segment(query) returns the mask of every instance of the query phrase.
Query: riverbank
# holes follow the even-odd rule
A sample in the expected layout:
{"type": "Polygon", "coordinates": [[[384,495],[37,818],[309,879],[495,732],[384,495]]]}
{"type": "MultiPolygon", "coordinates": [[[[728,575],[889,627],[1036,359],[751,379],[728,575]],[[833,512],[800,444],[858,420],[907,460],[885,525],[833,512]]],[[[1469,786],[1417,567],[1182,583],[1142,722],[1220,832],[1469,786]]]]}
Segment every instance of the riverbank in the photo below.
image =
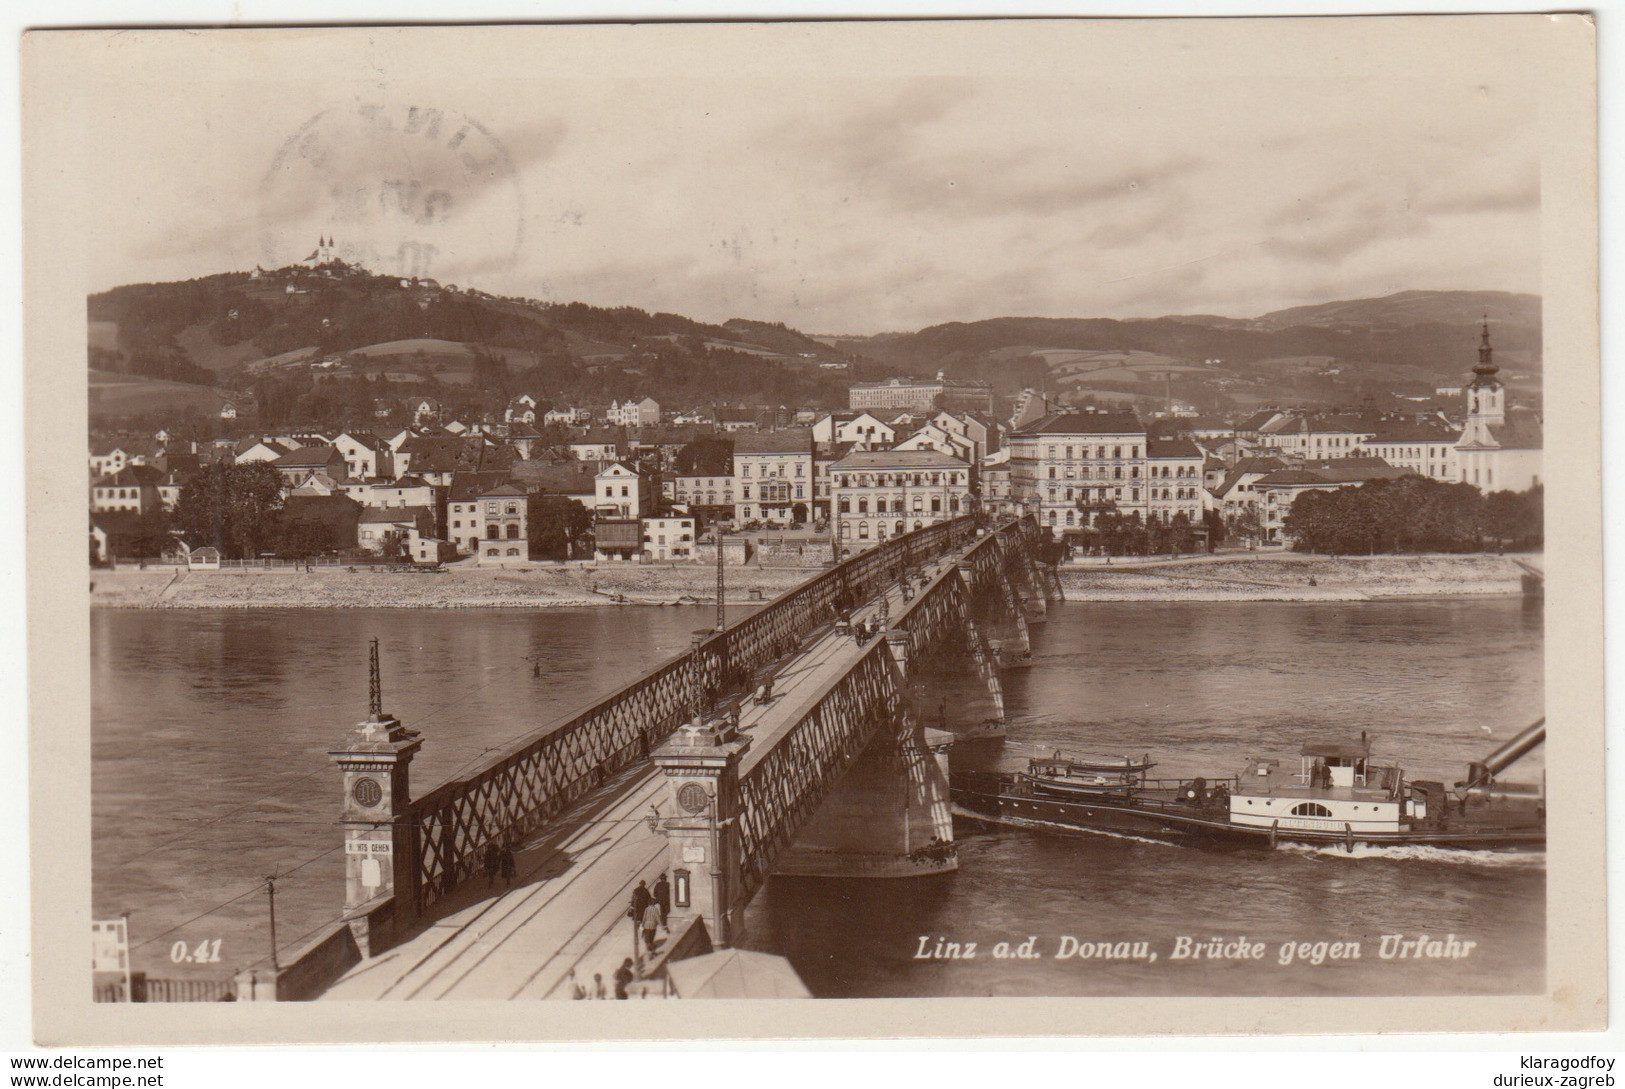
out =
{"type": "Polygon", "coordinates": [[[1522,570],[1508,557],[1484,554],[1445,554],[1410,556],[1329,557],[1288,553],[1249,553],[1150,563],[1137,560],[1122,567],[1062,568],[1061,584],[1069,600],[1122,601],[1352,601],[1434,597],[1495,596],[1522,593],[1522,570]]]}
{"type": "MultiPolygon", "coordinates": [[[[378,568],[255,569],[177,572],[173,569],[95,571],[90,576],[92,607],[196,609],[237,608],[569,608],[620,605],[665,605],[715,602],[715,568],[693,564],[678,566],[606,564],[500,569],[457,566],[438,573],[378,568]]],[[[799,584],[811,575],[806,568],[728,568],[728,594],[743,604],[758,596],[765,601],[799,584]]]]}
{"type": "MultiPolygon", "coordinates": [[[[540,608],[715,603],[715,570],[709,565],[598,564],[507,569],[455,567],[439,573],[341,568],[199,571],[121,569],[91,573],[91,605],[112,608],[433,608],[437,607],[540,608]]],[[[1119,567],[1062,568],[1061,582],[1069,601],[1352,601],[1418,597],[1520,594],[1522,572],[1511,559],[1490,555],[1375,556],[1333,558],[1290,554],[1235,554],[1156,562],[1137,560],[1119,567]]],[[[742,603],[773,598],[810,577],[816,567],[728,567],[728,594],[742,603]]]]}

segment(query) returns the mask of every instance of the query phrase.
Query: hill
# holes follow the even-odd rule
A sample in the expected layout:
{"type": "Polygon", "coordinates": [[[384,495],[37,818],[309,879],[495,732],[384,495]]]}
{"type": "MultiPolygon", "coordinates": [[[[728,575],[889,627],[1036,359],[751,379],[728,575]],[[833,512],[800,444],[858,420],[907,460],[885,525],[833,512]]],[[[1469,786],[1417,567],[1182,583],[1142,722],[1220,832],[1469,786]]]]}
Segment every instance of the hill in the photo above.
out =
{"type": "Polygon", "coordinates": [[[1258,324],[1273,329],[1302,326],[1362,327],[1381,326],[1408,326],[1438,324],[1456,326],[1477,324],[1484,315],[1489,315],[1495,328],[1511,325],[1540,325],[1541,301],[1539,296],[1496,291],[1405,291],[1378,298],[1349,300],[1295,307],[1272,312],[1255,319],[1258,324]]]}
{"type": "Polygon", "coordinates": [[[836,358],[833,350],[785,326],[738,318],[718,326],[673,314],[506,297],[419,280],[400,280],[336,262],[325,268],[228,273],[175,283],[127,285],[88,297],[91,367],[103,372],[197,386],[251,389],[271,420],[322,418],[432,391],[454,411],[487,411],[518,391],[591,402],[649,394],[686,406],[718,402],[844,405],[843,378],[808,365],[817,358],[836,358]]]}
{"type": "Polygon", "coordinates": [[[1139,391],[1151,398],[1177,397],[1214,409],[1281,399],[1351,401],[1403,392],[1418,393],[1459,380],[1476,359],[1480,315],[1489,312],[1498,361],[1534,381],[1540,369],[1541,318],[1539,297],[1501,292],[1406,291],[1378,299],[1358,299],[1279,310],[1250,320],[1196,314],[1137,320],[1013,317],[931,326],[911,334],[832,339],[835,346],[879,360],[904,373],[925,374],[944,369],[951,377],[986,381],[1005,393],[1026,385],[1080,397],[1139,391]]]}

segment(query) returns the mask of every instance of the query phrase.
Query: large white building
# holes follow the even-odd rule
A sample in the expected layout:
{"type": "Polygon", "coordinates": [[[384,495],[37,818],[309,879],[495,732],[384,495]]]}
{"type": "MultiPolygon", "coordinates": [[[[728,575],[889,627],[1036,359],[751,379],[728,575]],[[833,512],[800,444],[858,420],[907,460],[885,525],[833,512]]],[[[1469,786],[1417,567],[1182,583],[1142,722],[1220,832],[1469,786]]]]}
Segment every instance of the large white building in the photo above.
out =
{"type": "Polygon", "coordinates": [[[1456,449],[1461,436],[1441,421],[1427,422],[1403,421],[1378,425],[1374,429],[1375,433],[1362,442],[1356,454],[1379,457],[1391,465],[1430,479],[1446,482],[1454,482],[1460,480],[1456,449]]]}
{"type": "Polygon", "coordinates": [[[814,470],[813,441],[811,432],[806,429],[740,435],[734,446],[734,474],[736,517],[742,522],[758,521],[774,525],[787,525],[807,518],[812,511],[814,470]]]}
{"type": "Polygon", "coordinates": [[[971,465],[932,450],[913,451],[855,451],[833,463],[830,469],[836,534],[843,551],[862,550],[907,532],[972,512],[973,506],[971,465]]]}
{"type": "Polygon", "coordinates": [[[992,411],[992,390],[986,383],[949,381],[940,370],[934,380],[894,378],[875,383],[860,383],[849,387],[849,407],[854,410],[896,408],[931,411],[939,407],[957,410],[970,410],[990,415],[992,411]]]}
{"type": "MultiPolygon", "coordinates": [[[[1147,435],[1144,425],[1130,413],[1070,413],[1048,415],[1011,432],[1008,438],[1011,505],[1024,514],[1031,514],[1057,538],[1066,530],[1091,527],[1102,512],[1148,515],[1151,511],[1147,473],[1147,435]]],[[[1196,485],[1200,486],[1200,457],[1196,485]]]]}

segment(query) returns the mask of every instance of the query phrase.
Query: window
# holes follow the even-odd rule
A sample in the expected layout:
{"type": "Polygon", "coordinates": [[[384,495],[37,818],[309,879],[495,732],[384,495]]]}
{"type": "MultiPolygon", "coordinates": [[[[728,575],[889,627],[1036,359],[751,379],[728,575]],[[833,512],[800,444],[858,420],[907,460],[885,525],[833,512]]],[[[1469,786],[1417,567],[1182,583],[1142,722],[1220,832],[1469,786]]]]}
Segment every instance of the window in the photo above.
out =
{"type": "Polygon", "coordinates": [[[516,524],[509,524],[507,527],[507,539],[519,539],[519,526],[516,524]]]}
{"type": "Polygon", "coordinates": [[[498,513],[499,504],[495,502],[489,502],[486,504],[487,514],[494,515],[498,513]]]}
{"type": "Polygon", "coordinates": [[[508,548],[506,554],[509,557],[517,557],[520,551],[516,548],[508,548]]]}
{"type": "MultiPolygon", "coordinates": [[[[861,521],[858,526],[858,538],[865,540],[869,538],[869,523],[866,521],[861,521]]],[[[860,501],[860,510],[862,505],[860,501]]]]}
{"type": "Polygon", "coordinates": [[[485,537],[488,539],[495,539],[500,536],[498,528],[495,524],[488,524],[485,528],[485,537]]]}
{"type": "Polygon", "coordinates": [[[1330,817],[1332,813],[1328,807],[1314,802],[1305,802],[1295,806],[1289,811],[1293,816],[1316,817],[1330,817]]]}
{"type": "Polygon", "coordinates": [[[516,504],[512,503],[508,503],[506,506],[506,514],[512,516],[518,513],[516,504]]]}

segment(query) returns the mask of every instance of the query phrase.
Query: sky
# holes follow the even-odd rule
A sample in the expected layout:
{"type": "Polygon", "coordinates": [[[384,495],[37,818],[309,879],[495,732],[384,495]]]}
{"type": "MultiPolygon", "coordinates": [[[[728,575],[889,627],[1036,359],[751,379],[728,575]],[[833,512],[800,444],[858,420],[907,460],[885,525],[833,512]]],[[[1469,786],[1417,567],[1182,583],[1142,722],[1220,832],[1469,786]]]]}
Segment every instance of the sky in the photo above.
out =
{"type": "Polygon", "coordinates": [[[1201,312],[1248,318],[1287,306],[1419,289],[1540,290],[1541,137],[1538,90],[1526,81],[1503,22],[1456,19],[1418,34],[1394,20],[1323,20],[1235,21],[1223,29],[1191,20],[1137,34],[1140,25],[1026,23],[752,28],[536,28],[455,39],[360,30],[237,36],[139,34],[86,51],[86,82],[63,122],[76,126],[97,197],[85,218],[91,289],[296,262],[331,235],[338,253],[390,274],[416,273],[498,294],[675,312],[710,322],[745,316],[819,333],[867,334],[1006,315],[1127,318],[1201,312]]]}

